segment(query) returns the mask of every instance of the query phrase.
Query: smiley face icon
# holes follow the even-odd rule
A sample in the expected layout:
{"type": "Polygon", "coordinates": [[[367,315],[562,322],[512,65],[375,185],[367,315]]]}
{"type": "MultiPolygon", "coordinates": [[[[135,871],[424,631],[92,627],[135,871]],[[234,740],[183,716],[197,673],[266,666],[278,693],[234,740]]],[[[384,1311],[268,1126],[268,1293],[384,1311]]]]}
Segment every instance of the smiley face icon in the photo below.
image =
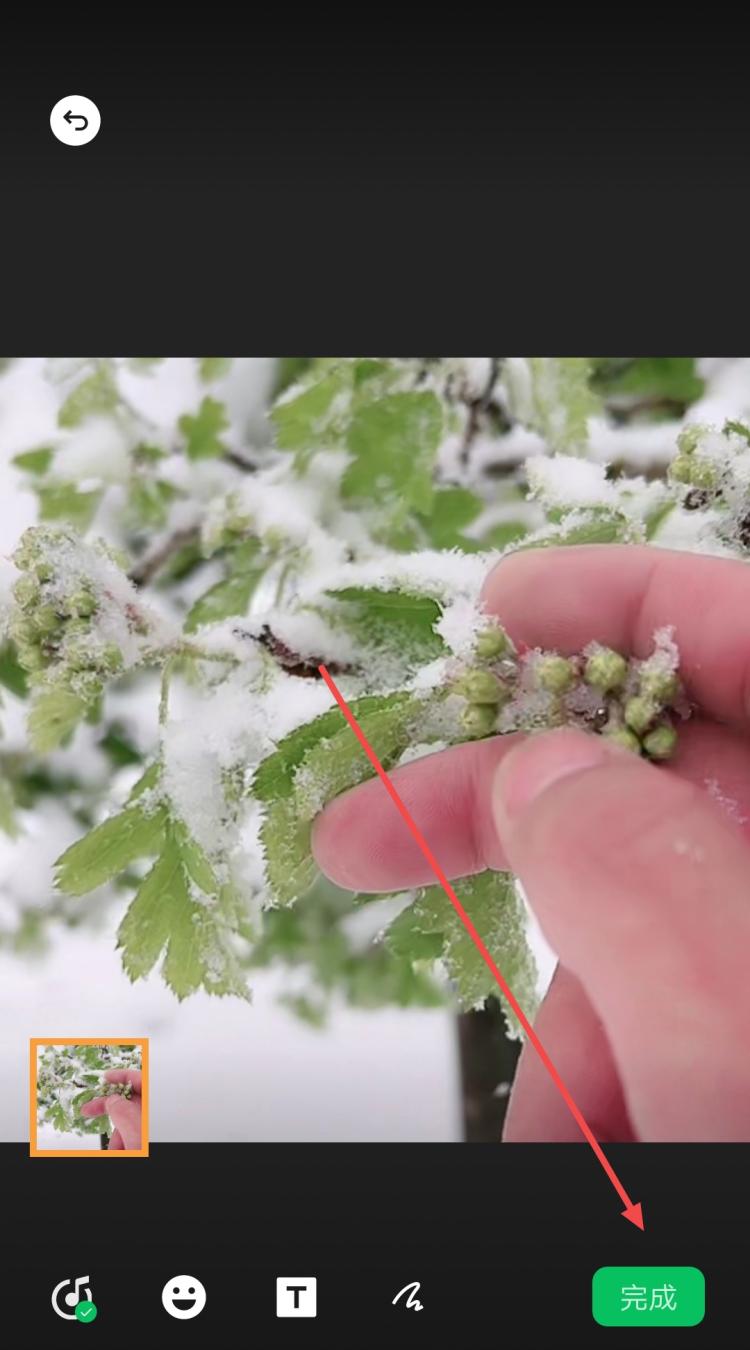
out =
{"type": "Polygon", "coordinates": [[[165,1309],[170,1316],[180,1320],[188,1320],[197,1316],[206,1305],[206,1290],[202,1283],[193,1276],[179,1275],[169,1279],[162,1289],[162,1302],[165,1309]]]}

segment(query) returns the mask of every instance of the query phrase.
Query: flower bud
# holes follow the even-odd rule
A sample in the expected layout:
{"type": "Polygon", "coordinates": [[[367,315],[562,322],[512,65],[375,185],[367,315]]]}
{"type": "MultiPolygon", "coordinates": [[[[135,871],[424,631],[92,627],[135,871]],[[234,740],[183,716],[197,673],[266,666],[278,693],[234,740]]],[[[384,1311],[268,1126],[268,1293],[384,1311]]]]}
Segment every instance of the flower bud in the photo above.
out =
{"type": "Polygon", "coordinates": [[[690,461],[685,455],[678,455],[669,466],[668,471],[669,479],[674,482],[688,484],[692,482],[691,471],[692,473],[692,466],[690,461]]]}
{"type": "Polygon", "coordinates": [[[508,637],[500,627],[494,625],[485,629],[478,635],[475,645],[475,656],[480,659],[491,659],[503,655],[509,647],[508,637]]]}
{"type": "Polygon", "coordinates": [[[678,448],[682,455],[688,456],[694,453],[705,429],[698,424],[691,424],[680,432],[677,438],[677,442],[678,448]]]}
{"type": "Polygon", "coordinates": [[[25,574],[18,578],[14,584],[13,591],[14,596],[19,605],[25,609],[30,608],[38,603],[41,592],[41,585],[33,575],[25,574]]]}
{"type": "Polygon", "coordinates": [[[589,684],[605,693],[620,687],[625,682],[628,667],[625,658],[613,650],[608,648],[602,647],[591,655],[587,660],[584,675],[585,681],[589,684]]]}
{"type": "Polygon", "coordinates": [[[624,748],[633,752],[639,755],[641,748],[641,744],[636,735],[626,727],[620,726],[616,726],[609,729],[605,729],[602,734],[608,739],[624,748]]]}
{"type": "Polygon", "coordinates": [[[507,692],[504,686],[497,676],[488,670],[474,669],[467,672],[459,683],[459,689],[472,704],[498,704],[503,700],[507,692]]]}
{"type": "Polygon", "coordinates": [[[677,733],[671,725],[665,723],[653,729],[644,739],[643,748],[650,758],[658,760],[664,760],[670,758],[674,751],[677,741],[677,733]]]}
{"type": "Polygon", "coordinates": [[[555,655],[541,657],[534,669],[535,679],[538,687],[554,694],[562,694],[569,689],[575,678],[575,670],[571,662],[562,657],[555,655]]]}
{"type": "Polygon", "coordinates": [[[56,631],[60,625],[60,621],[54,607],[48,603],[37,607],[31,612],[29,619],[34,632],[41,636],[47,636],[56,631]]]}
{"type": "Polygon", "coordinates": [[[31,674],[42,670],[45,665],[45,659],[38,645],[32,642],[21,642],[16,639],[16,651],[19,663],[25,671],[31,674]]]}
{"type": "Polygon", "coordinates": [[[641,672],[639,683],[640,692],[647,698],[665,705],[671,702],[677,695],[679,691],[679,681],[675,672],[667,670],[645,670],[641,672]]]}
{"type": "Polygon", "coordinates": [[[95,611],[97,607],[95,596],[91,590],[83,588],[78,590],[69,598],[68,603],[69,612],[73,615],[83,618],[91,616],[95,611]]]}
{"type": "Polygon", "coordinates": [[[460,720],[464,732],[471,738],[480,738],[491,734],[496,728],[496,708],[487,704],[470,704],[463,710],[460,720]]]}
{"type": "Polygon", "coordinates": [[[101,650],[96,654],[96,663],[98,668],[108,674],[117,674],[122,670],[124,663],[123,655],[119,647],[113,641],[105,644],[101,650]]]}
{"type": "Polygon", "coordinates": [[[642,696],[636,696],[629,699],[625,705],[624,714],[627,725],[638,735],[643,735],[658,715],[659,708],[652,700],[642,696]]]}

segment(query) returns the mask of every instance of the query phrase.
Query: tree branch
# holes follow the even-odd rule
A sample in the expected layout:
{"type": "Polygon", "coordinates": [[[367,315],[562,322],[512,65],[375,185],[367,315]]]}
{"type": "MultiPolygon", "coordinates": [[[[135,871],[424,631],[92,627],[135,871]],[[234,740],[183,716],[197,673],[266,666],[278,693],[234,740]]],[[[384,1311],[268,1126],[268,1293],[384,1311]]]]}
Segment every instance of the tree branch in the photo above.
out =
{"type": "Polygon", "coordinates": [[[154,549],[133,565],[128,574],[130,580],[137,587],[148,585],[171,557],[182,548],[198,540],[200,536],[200,527],[196,525],[177,530],[154,549]]]}

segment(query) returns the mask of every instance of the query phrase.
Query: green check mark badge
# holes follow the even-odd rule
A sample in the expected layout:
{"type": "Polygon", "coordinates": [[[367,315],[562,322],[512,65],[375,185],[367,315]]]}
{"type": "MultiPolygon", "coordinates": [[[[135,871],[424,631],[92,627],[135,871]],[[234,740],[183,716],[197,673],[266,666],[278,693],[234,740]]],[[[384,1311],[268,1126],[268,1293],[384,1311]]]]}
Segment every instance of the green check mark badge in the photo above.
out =
{"type": "Polygon", "coordinates": [[[80,1300],[75,1307],[75,1317],[79,1322],[88,1323],[93,1322],[97,1316],[98,1310],[95,1304],[89,1300],[80,1300]]]}

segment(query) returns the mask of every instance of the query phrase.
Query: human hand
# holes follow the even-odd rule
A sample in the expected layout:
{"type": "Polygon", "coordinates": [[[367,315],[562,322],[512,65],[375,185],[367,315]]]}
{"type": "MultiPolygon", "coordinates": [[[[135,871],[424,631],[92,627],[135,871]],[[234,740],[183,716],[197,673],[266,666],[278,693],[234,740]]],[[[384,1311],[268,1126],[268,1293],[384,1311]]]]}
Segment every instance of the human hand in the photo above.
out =
{"type": "MultiPolygon", "coordinates": [[[[656,766],[600,738],[571,729],[471,743],[407,764],[392,775],[398,791],[447,874],[454,878],[491,867],[515,871],[560,964],[534,1024],[541,1040],[597,1136],[605,1140],[750,1140],[750,827],[750,571],[744,563],[644,547],[591,546],[520,552],[503,560],[487,579],[483,601],[515,640],[572,655],[593,639],[639,657],[649,653],[655,629],[672,624],[680,652],[682,681],[700,713],[679,728],[678,752],[668,766],[656,766]]],[[[316,821],[312,846],[321,869],[339,885],[365,892],[403,889],[435,881],[426,862],[377,779],[333,801],[316,821]]],[[[504,1130],[505,1141],[574,1141],[582,1136],[532,1046],[523,1047],[504,1130]]]]}
{"type": "Polygon", "coordinates": [[[142,1073],[137,1070],[106,1070],[104,1077],[109,1083],[116,1084],[130,1083],[132,1087],[132,1094],[130,1098],[115,1094],[97,1097],[82,1105],[81,1116],[92,1117],[108,1114],[113,1126],[109,1144],[109,1150],[141,1149],[142,1081],[142,1073]]]}

